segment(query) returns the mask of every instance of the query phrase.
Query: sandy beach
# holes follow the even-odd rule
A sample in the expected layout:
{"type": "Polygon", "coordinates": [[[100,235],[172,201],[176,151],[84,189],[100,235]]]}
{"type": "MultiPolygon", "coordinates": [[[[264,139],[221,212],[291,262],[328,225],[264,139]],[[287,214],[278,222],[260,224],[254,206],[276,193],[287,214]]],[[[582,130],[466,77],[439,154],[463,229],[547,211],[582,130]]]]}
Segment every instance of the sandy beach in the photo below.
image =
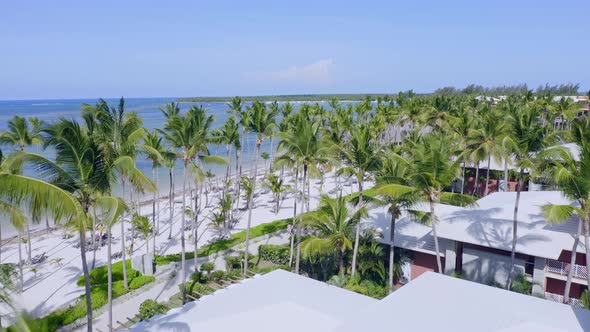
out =
{"type": "MultiPolygon", "coordinates": [[[[24,292],[16,299],[19,306],[26,309],[31,316],[41,317],[72,302],[84,293],[83,287],[76,286],[76,281],[82,273],[80,250],[74,246],[79,241],[77,236],[65,239],[61,237],[70,231],[62,229],[54,229],[48,234],[42,229],[37,231],[32,243],[32,256],[45,253],[48,258],[43,262],[35,265],[33,270],[30,266],[25,266],[24,285],[24,292]]],[[[160,231],[156,238],[156,253],[162,255],[181,252],[180,229],[183,194],[177,191],[173,200],[173,217],[170,221],[170,206],[168,198],[161,198],[159,214],[160,222],[160,231]],[[172,227],[172,238],[167,238],[172,227]]],[[[252,226],[258,225],[293,216],[294,193],[286,193],[279,210],[275,214],[272,193],[259,185],[266,174],[261,168],[258,173],[258,194],[254,201],[254,208],[252,214],[252,226]]],[[[334,174],[326,174],[323,185],[319,179],[310,179],[310,210],[316,209],[321,194],[337,195],[337,186],[340,182],[343,196],[357,190],[357,185],[341,178],[337,180],[334,174]]],[[[209,193],[209,205],[203,208],[199,218],[200,224],[198,228],[199,239],[198,246],[202,246],[218,239],[218,232],[210,227],[208,217],[214,208],[221,190],[209,193]]],[[[2,263],[16,263],[18,259],[17,241],[11,241],[2,246],[2,263]]],[[[247,212],[244,199],[240,197],[240,207],[236,212],[235,218],[237,222],[230,232],[234,233],[244,230],[247,224],[247,212]]],[[[86,255],[90,268],[95,256],[95,267],[107,264],[107,249],[105,245],[94,253],[89,251],[86,255]]],[[[121,228],[119,223],[113,227],[113,253],[121,251],[121,228]]],[[[135,238],[132,256],[145,254],[145,239],[135,238]]],[[[152,202],[143,202],[140,208],[140,213],[152,219],[152,202]]],[[[192,252],[195,246],[189,231],[184,233],[187,237],[186,252],[192,252]]],[[[127,248],[131,243],[131,226],[129,222],[125,222],[127,248]]],[[[285,171],[284,177],[287,184],[293,188],[294,178],[290,172],[285,171]]],[[[23,245],[23,259],[27,259],[26,245],[23,245]]],[[[192,202],[189,194],[185,198],[188,207],[192,202]]],[[[150,253],[154,239],[149,238],[150,253]]],[[[365,188],[371,187],[371,183],[366,183],[365,188]]],[[[7,314],[2,307],[2,315],[7,314]]],[[[2,322],[6,322],[8,317],[4,317],[2,322]]],[[[300,201],[297,210],[301,209],[300,201]]],[[[205,198],[203,193],[203,206],[205,198]]]]}

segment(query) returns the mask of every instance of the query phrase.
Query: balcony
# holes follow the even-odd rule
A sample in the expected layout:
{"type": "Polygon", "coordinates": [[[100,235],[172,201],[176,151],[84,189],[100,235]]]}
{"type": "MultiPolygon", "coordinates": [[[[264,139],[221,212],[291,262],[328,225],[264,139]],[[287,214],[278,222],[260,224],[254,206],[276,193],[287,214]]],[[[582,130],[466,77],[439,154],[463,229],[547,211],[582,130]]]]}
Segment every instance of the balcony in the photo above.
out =
{"type": "MultiPolygon", "coordinates": [[[[562,303],[564,302],[564,298],[562,295],[545,292],[545,299],[555,302],[562,303]]],[[[569,298],[569,305],[579,308],[584,308],[583,302],[581,300],[573,298],[569,298]]]]}
{"type": "MultiPolygon", "coordinates": [[[[569,271],[570,271],[571,265],[567,263],[559,261],[547,259],[546,271],[552,273],[558,274],[560,275],[567,276],[569,271]]],[[[588,271],[586,266],[574,264],[573,267],[573,277],[575,278],[586,279],[588,275],[588,271]]]]}

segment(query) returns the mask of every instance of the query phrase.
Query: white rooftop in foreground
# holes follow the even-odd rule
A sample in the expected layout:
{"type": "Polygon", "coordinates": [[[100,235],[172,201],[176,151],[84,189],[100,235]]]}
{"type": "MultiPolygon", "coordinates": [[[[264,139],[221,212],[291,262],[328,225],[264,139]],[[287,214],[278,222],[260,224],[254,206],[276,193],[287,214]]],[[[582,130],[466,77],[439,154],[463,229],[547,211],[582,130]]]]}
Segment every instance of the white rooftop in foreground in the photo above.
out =
{"type": "Polygon", "coordinates": [[[355,315],[358,309],[377,302],[377,300],[318,281],[281,270],[277,270],[262,276],[257,276],[234,285],[179,308],[171,310],[165,315],[153,317],[150,321],[137,324],[128,331],[173,331],[177,332],[192,331],[254,331],[259,332],[284,331],[288,332],[317,331],[330,331],[341,323],[347,318],[355,315]]]}
{"type": "Polygon", "coordinates": [[[243,331],[266,332],[276,331],[299,332],[424,331],[460,332],[464,331],[499,332],[527,331],[542,332],[573,331],[590,331],[590,311],[573,308],[569,306],[431,272],[422,275],[380,301],[285,271],[278,270],[233,286],[169,312],[165,315],[153,317],[150,321],[137,324],[129,331],[174,331],[178,332],[199,331],[243,331]]]}
{"type": "Polygon", "coordinates": [[[373,331],[414,331],[493,332],[527,332],[590,331],[590,310],[576,309],[569,306],[534,297],[447,276],[431,272],[427,272],[384,299],[361,310],[352,318],[334,331],[344,332],[373,331]]]}

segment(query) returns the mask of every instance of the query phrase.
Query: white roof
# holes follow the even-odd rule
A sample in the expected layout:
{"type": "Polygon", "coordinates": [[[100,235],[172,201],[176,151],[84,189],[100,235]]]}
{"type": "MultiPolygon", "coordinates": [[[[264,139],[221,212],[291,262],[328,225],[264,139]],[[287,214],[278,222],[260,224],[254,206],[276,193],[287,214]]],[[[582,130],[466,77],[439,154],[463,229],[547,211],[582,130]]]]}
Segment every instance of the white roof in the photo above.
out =
{"type": "Polygon", "coordinates": [[[171,310],[167,314],[154,317],[148,321],[137,324],[128,331],[247,331],[268,332],[280,330],[289,332],[314,331],[329,331],[343,322],[345,318],[355,315],[358,308],[377,302],[375,299],[282,270],[278,270],[249,279],[179,308],[171,310]]]}
{"type": "Polygon", "coordinates": [[[481,332],[536,331],[548,332],[565,331],[590,331],[590,310],[576,309],[566,305],[485,285],[431,272],[426,272],[384,299],[363,309],[334,331],[343,332],[372,331],[476,331],[481,332]]]}
{"type": "MultiPolygon", "coordinates": [[[[478,200],[476,207],[464,208],[440,204],[435,206],[435,213],[438,218],[437,230],[439,239],[448,239],[481,246],[509,251],[511,250],[514,205],[516,197],[516,192],[497,192],[478,200]]],[[[574,235],[577,230],[577,224],[574,220],[558,225],[551,225],[546,222],[540,207],[547,203],[560,204],[572,203],[558,191],[541,191],[529,192],[521,192],[518,216],[518,237],[516,251],[528,255],[553,259],[558,259],[563,250],[571,251],[574,241],[574,235]]],[[[428,241],[432,241],[431,228],[414,222],[406,216],[401,218],[396,224],[395,239],[395,246],[417,251],[432,250],[428,245],[428,241]]],[[[383,207],[372,211],[368,220],[372,225],[383,233],[384,242],[389,243],[390,216],[383,207]]],[[[582,253],[585,249],[582,239],[579,244],[578,251],[582,253]]]]}

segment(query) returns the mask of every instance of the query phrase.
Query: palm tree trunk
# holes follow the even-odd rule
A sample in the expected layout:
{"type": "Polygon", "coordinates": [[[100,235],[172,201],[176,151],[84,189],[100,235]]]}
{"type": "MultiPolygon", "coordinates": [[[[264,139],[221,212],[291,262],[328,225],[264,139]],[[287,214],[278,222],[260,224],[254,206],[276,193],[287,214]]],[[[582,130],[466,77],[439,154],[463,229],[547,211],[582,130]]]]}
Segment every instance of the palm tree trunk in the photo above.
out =
{"type": "Polygon", "coordinates": [[[508,182],[509,178],[508,173],[508,164],[506,159],[504,162],[504,172],[505,190],[503,191],[507,192],[509,191],[508,182]]]}
{"type": "Polygon", "coordinates": [[[231,161],[231,146],[230,144],[226,144],[226,152],[227,164],[226,171],[225,182],[227,183],[229,179],[231,166],[230,159],[231,161]]]}
{"type": "MultiPolygon", "coordinates": [[[[90,282],[89,271],[86,258],[86,246],[85,231],[81,226],[79,231],[80,235],[80,251],[81,255],[83,272],[84,276],[84,282],[86,299],[87,319],[87,328],[88,332],[93,332],[92,325],[92,316],[93,318],[92,305],[91,295],[90,282]]],[[[122,265],[125,266],[125,260],[122,265]]]]}
{"type": "MultiPolygon", "coordinates": [[[[300,265],[301,247],[301,226],[299,221],[296,228],[297,248],[296,256],[295,273],[299,274],[300,265]]],[[[303,166],[302,193],[302,194],[301,215],[302,215],[304,211],[305,201],[305,190],[307,174],[307,166],[305,163],[303,166]]]]}
{"type": "Polygon", "coordinates": [[[46,234],[49,234],[51,229],[50,226],[48,217],[46,215],[45,219],[46,227],[46,234]]]}
{"type": "Polygon", "coordinates": [[[490,169],[491,159],[491,155],[492,154],[488,155],[487,166],[487,170],[485,187],[483,195],[485,195],[484,196],[488,194],[488,187],[490,176],[490,169]]]}
{"type": "Polygon", "coordinates": [[[186,266],[185,243],[185,234],[184,227],[185,229],[186,209],[186,201],[187,169],[187,161],[184,161],[183,174],[183,187],[182,202],[181,225],[181,269],[182,291],[182,300],[183,304],[186,303],[186,266]]]}
{"type": "MultiPolygon", "coordinates": [[[[159,235],[160,225],[160,205],[159,176],[160,171],[159,166],[156,171],[156,198],[156,211],[157,226],[155,232],[156,235],[159,235]]],[[[154,256],[155,254],[155,245],[154,247],[154,256]]]]}
{"type": "Polygon", "coordinates": [[[433,235],[434,240],[436,257],[437,263],[438,273],[443,273],[439,247],[439,245],[436,228],[436,223],[434,211],[434,205],[432,201],[429,202],[430,206],[431,220],[431,224],[433,235]]]}
{"type": "Polygon", "coordinates": [[[462,196],[464,193],[465,182],[466,164],[465,160],[464,158],[462,165],[462,174],[461,191],[462,196]]]}
{"type": "Polygon", "coordinates": [[[394,244],[395,228],[395,218],[392,214],[390,226],[390,242],[389,263],[389,292],[393,292],[394,282],[394,254],[395,248],[394,244]]]}
{"type": "Polygon", "coordinates": [[[91,269],[94,269],[95,267],[96,255],[97,248],[96,244],[95,235],[97,227],[97,221],[96,210],[94,206],[93,209],[93,218],[92,237],[92,241],[93,257],[92,262],[91,269]]]}
{"type": "Polygon", "coordinates": [[[289,263],[289,267],[291,267],[293,262],[294,245],[295,233],[296,222],[297,208],[297,202],[299,194],[297,190],[298,188],[298,165],[296,165],[295,170],[295,183],[294,204],[293,214],[292,225],[292,234],[290,240],[290,248],[289,263]]]}
{"type": "Polygon", "coordinates": [[[20,284],[19,282],[20,293],[22,293],[24,289],[24,274],[23,269],[22,248],[22,235],[20,231],[19,231],[17,240],[18,242],[18,255],[19,261],[18,259],[19,272],[20,284]]]}
{"type": "Polygon", "coordinates": [[[258,139],[256,143],[256,149],[254,159],[254,169],[253,182],[252,186],[253,186],[248,203],[248,219],[246,233],[245,251],[244,262],[244,277],[247,273],[248,269],[249,241],[250,241],[250,235],[252,212],[252,203],[255,190],[256,192],[257,173],[257,169],[258,155],[260,151],[261,139],[258,139]]]}
{"type": "Polygon", "coordinates": [[[28,259],[29,265],[32,261],[32,246],[31,237],[30,226],[31,225],[27,224],[27,237],[28,255],[28,259]]]}
{"type": "MultiPolygon", "coordinates": [[[[124,286],[127,290],[129,288],[128,284],[127,271],[126,262],[125,241],[125,222],[124,217],[125,216],[121,215],[121,248],[123,263],[122,268],[123,266],[123,272],[124,286]]],[[[123,177],[122,182],[122,197],[125,197],[125,180],[123,177]]]]}
{"type": "Polygon", "coordinates": [[[169,178],[170,182],[169,189],[169,234],[168,239],[170,240],[172,237],[173,215],[174,217],[174,189],[173,172],[173,168],[172,166],[169,170],[169,178]]]}
{"type": "Polygon", "coordinates": [[[339,260],[338,258],[339,264],[339,275],[343,276],[345,272],[344,263],[344,250],[339,250],[338,252],[339,260]]]}
{"type": "Polygon", "coordinates": [[[202,189],[202,185],[203,184],[199,185],[199,193],[195,194],[194,207],[194,214],[195,212],[194,218],[192,218],[193,223],[192,224],[192,231],[194,246],[194,265],[195,263],[194,269],[195,273],[198,273],[199,269],[198,262],[197,264],[198,256],[198,234],[197,230],[198,226],[198,218],[200,210],[199,203],[199,198],[201,194],[202,189]]]}
{"type": "MultiPolygon", "coordinates": [[[[358,220],[356,227],[355,236],[355,241],[353,251],[352,263],[351,272],[351,277],[354,277],[356,272],[357,258],[360,239],[361,225],[361,220],[358,220]]],[[[358,204],[359,206],[359,210],[363,208],[363,180],[361,176],[358,180],[359,196],[359,200],[358,204]]]]}
{"type": "Polygon", "coordinates": [[[521,167],[519,177],[516,197],[513,216],[512,244],[511,253],[511,261],[509,273],[507,280],[506,287],[508,289],[510,289],[512,284],[514,267],[515,261],[515,251],[517,240],[518,212],[520,196],[522,190],[523,184],[524,170],[521,167]]]}
{"type": "Polygon", "coordinates": [[[478,192],[478,188],[479,170],[479,166],[480,162],[478,160],[477,162],[476,171],[474,183],[474,187],[472,193],[472,195],[474,195],[478,192]]]}
{"type": "Polygon", "coordinates": [[[109,331],[113,331],[113,315],[112,292],[112,257],[111,250],[112,252],[111,231],[110,225],[107,230],[108,239],[107,246],[108,246],[107,250],[108,258],[107,256],[108,276],[108,291],[107,289],[108,295],[108,325],[109,331]]]}
{"type": "MultiPolygon", "coordinates": [[[[153,256],[155,259],[156,238],[156,201],[157,199],[156,194],[157,190],[157,186],[156,184],[156,189],[153,194],[152,209],[152,228],[153,242],[154,256],[153,256]]],[[[154,181],[156,178],[156,169],[155,164],[152,168],[153,175],[154,181]]],[[[146,254],[149,256],[149,253],[146,254]]],[[[146,245],[147,247],[147,243],[146,241],[146,245]]]]}
{"type": "Polygon", "coordinates": [[[272,173],[272,165],[274,158],[274,151],[273,146],[274,136],[271,136],[270,141],[270,156],[269,163],[270,167],[269,167],[268,171],[272,173]]]}
{"type": "MultiPolygon", "coordinates": [[[[129,189],[129,196],[131,207],[131,214],[132,212],[131,218],[133,218],[133,214],[137,212],[133,196],[133,188],[131,185],[129,189]]],[[[135,225],[132,221],[131,226],[131,238],[132,238],[130,242],[130,255],[133,255],[134,250],[135,234],[135,225]]]]}
{"type": "Polygon", "coordinates": [[[571,255],[570,264],[570,268],[568,272],[564,293],[564,304],[568,304],[570,299],[569,296],[571,287],[571,283],[576,262],[577,250],[579,243],[579,239],[581,235],[582,229],[582,225],[583,221],[578,219],[578,227],[573,246],[571,255]]]}

